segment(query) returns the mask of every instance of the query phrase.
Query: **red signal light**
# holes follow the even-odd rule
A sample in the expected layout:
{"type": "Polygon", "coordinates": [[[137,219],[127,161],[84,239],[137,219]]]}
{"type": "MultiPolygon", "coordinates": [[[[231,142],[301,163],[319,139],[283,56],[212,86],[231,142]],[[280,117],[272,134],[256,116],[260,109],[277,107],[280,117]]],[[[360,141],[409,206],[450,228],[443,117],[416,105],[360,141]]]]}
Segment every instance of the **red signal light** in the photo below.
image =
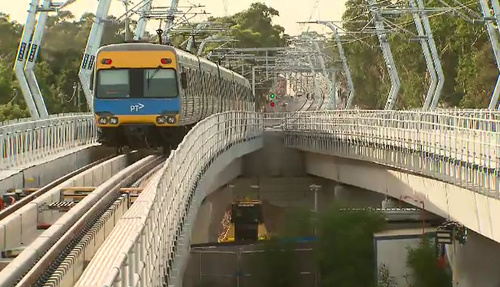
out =
{"type": "Polygon", "coordinates": [[[168,58],[162,58],[161,60],[161,64],[170,64],[172,63],[172,59],[168,58]]]}
{"type": "Polygon", "coordinates": [[[274,101],[273,103],[272,101],[270,104],[271,107],[274,107],[275,105],[274,101]]]}
{"type": "Polygon", "coordinates": [[[102,61],[101,59],[101,64],[105,65],[109,65],[112,64],[112,60],[110,59],[103,59],[102,61]]]}

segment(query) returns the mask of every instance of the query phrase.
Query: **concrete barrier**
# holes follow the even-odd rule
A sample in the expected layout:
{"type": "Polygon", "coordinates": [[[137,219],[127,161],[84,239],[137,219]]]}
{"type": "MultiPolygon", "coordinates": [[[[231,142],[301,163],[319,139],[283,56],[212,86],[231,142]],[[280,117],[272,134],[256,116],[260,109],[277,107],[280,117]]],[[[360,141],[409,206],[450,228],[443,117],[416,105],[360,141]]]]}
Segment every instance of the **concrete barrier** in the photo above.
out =
{"type": "Polygon", "coordinates": [[[43,232],[38,230],[37,226],[41,224],[52,224],[65,214],[57,210],[52,210],[48,209],[48,205],[54,202],[61,201],[61,189],[66,187],[79,186],[97,187],[132,163],[143,157],[142,153],[137,152],[130,155],[121,155],[109,160],[102,164],[95,166],[76,176],[62,183],[26,205],[0,222],[0,250],[7,250],[29,245],[37,236],[43,232]]]}
{"type": "Polygon", "coordinates": [[[99,248],[111,232],[115,225],[128,208],[128,198],[126,195],[122,195],[99,219],[91,229],[81,240],[62,263],[56,272],[46,281],[49,286],[73,286],[74,284],[79,278],[88,264],[99,248]]]}
{"type": "Polygon", "coordinates": [[[38,165],[28,167],[24,169],[4,170],[0,172],[0,195],[5,194],[10,189],[32,188],[41,187],[68,173],[68,172],[76,170],[101,158],[113,154],[114,149],[102,147],[103,146],[90,146],[74,153],[57,156],[50,158],[38,165]]]}

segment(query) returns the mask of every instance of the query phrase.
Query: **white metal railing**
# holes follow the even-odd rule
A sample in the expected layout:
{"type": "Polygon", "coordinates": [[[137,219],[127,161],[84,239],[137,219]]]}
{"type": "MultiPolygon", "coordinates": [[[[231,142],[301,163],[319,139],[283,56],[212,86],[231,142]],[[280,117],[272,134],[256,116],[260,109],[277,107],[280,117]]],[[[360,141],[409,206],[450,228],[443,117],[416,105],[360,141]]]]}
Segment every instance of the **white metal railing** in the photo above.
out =
{"type": "MultiPolygon", "coordinates": [[[[29,122],[32,122],[37,121],[30,118],[22,118],[18,119],[9,120],[1,122],[0,123],[0,127],[4,127],[7,126],[12,125],[29,122]]],[[[82,116],[92,115],[92,114],[88,112],[86,113],[79,112],[81,113],[63,113],[51,115],[49,115],[49,119],[60,118],[69,116],[73,116],[78,115],[82,116]]]]}
{"type": "MultiPolygon", "coordinates": [[[[189,132],[177,150],[172,153],[160,171],[152,180],[125,215],[119,220],[113,232],[100,249],[78,282],[76,286],[160,286],[172,267],[176,252],[176,246],[197,184],[206,167],[219,154],[233,144],[247,141],[262,135],[265,126],[280,127],[286,132],[285,142],[289,146],[315,152],[320,152],[377,162],[429,176],[492,196],[499,196],[500,134],[496,131],[500,121],[500,112],[481,110],[461,110],[455,109],[432,112],[410,111],[338,110],[263,114],[250,112],[230,112],[214,115],[200,122],[189,132]]],[[[83,116],[81,122],[90,128],[95,132],[94,121],[83,116]]],[[[68,116],[66,127],[72,123],[68,116]]],[[[48,135],[58,134],[57,129],[48,135]]]]}
{"type": "Polygon", "coordinates": [[[0,128],[0,170],[28,164],[41,158],[55,154],[77,146],[92,144],[96,142],[97,138],[97,130],[93,115],[88,113],[81,113],[79,114],[68,114],[54,115],[47,119],[37,120],[23,120],[3,122],[0,128]]]}
{"type": "Polygon", "coordinates": [[[172,268],[178,242],[198,181],[208,165],[222,152],[232,145],[250,140],[262,135],[264,128],[262,114],[251,112],[227,112],[211,116],[198,123],[188,134],[176,150],[172,152],[160,171],[151,181],[124,216],[119,220],[110,236],[102,246],[82,275],[76,286],[152,286],[162,286],[167,275],[172,268]]]}
{"type": "Polygon", "coordinates": [[[307,99],[303,98],[303,103],[296,107],[298,110],[283,112],[280,111],[276,112],[272,112],[264,113],[264,123],[266,127],[273,128],[282,128],[285,122],[291,122],[300,115],[300,112],[307,111],[315,111],[317,107],[314,107],[315,99],[307,99]]]}
{"type": "Polygon", "coordinates": [[[496,128],[500,125],[500,111],[477,111],[451,110],[432,112],[406,111],[385,111],[345,110],[343,111],[317,112],[302,112],[295,115],[293,120],[285,120],[283,128],[287,135],[286,142],[288,146],[302,149],[358,158],[381,163],[426,175],[495,197],[499,197],[500,135],[496,128]]]}

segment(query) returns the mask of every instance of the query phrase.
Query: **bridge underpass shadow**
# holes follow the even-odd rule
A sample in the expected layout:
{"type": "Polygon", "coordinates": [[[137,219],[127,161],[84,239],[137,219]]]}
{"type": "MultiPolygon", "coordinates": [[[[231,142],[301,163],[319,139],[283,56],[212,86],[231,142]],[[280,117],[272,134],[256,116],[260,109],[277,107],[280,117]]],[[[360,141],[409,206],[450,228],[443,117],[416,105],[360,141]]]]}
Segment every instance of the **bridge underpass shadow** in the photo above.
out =
{"type": "Polygon", "coordinates": [[[444,182],[431,178],[370,162],[331,155],[305,152],[305,159],[307,172],[314,175],[338,181],[342,183],[364,188],[402,200],[417,207],[425,209],[444,218],[448,218],[460,222],[469,228],[486,233],[482,235],[469,229],[470,239],[466,244],[461,247],[458,243],[446,247],[451,260],[450,265],[454,273],[455,286],[468,287],[483,287],[500,286],[500,275],[492,266],[500,265],[500,245],[498,241],[488,237],[498,238],[492,216],[494,216],[494,207],[483,203],[480,198],[484,196],[444,182]]]}
{"type": "MultiPolygon", "coordinates": [[[[259,263],[259,258],[255,258],[264,250],[263,244],[251,244],[247,245],[233,245],[217,246],[217,248],[210,246],[205,247],[199,246],[191,248],[191,259],[184,275],[183,287],[231,287],[235,286],[244,287],[250,287],[261,286],[261,283],[255,271],[255,265],[259,263]]],[[[315,243],[298,243],[293,250],[295,259],[291,264],[296,272],[293,287],[313,287],[318,286],[317,281],[318,272],[316,266],[315,253],[315,243]]]]}
{"type": "MultiPolygon", "coordinates": [[[[217,279],[216,287],[234,283],[236,276],[234,269],[238,255],[247,250],[240,246],[224,247],[215,246],[221,230],[221,221],[227,208],[234,200],[246,198],[261,199],[264,203],[264,210],[265,222],[272,232],[280,229],[285,211],[289,208],[300,207],[308,209],[314,209],[314,193],[310,187],[311,183],[322,186],[316,199],[318,211],[324,211],[330,203],[340,199],[350,207],[380,207],[385,195],[350,186],[341,186],[336,182],[328,179],[309,175],[305,167],[306,160],[303,152],[297,150],[284,147],[281,134],[274,132],[268,132],[264,137],[264,146],[260,149],[235,160],[218,175],[217,183],[212,184],[207,196],[202,202],[193,225],[193,232],[191,236],[191,244],[213,243],[203,247],[197,247],[191,253],[184,276],[183,286],[195,286],[201,277],[217,279]]],[[[298,286],[314,286],[309,279],[304,279],[304,285],[298,286]]]]}
{"type": "Polygon", "coordinates": [[[460,199],[453,200],[453,195],[461,195],[465,192],[472,193],[459,187],[451,185],[429,177],[421,176],[420,174],[403,171],[379,164],[355,159],[316,153],[305,152],[305,163],[308,173],[321,177],[337,181],[344,184],[355,186],[385,195],[403,201],[416,207],[425,209],[439,216],[458,221],[471,228],[477,227],[477,220],[476,209],[464,208],[468,203],[460,202],[460,199]]]}
{"type": "MultiPolygon", "coordinates": [[[[258,150],[235,160],[216,176],[215,180],[206,191],[209,195],[222,186],[229,188],[228,183],[232,183],[234,179],[241,176],[240,181],[248,180],[237,190],[246,189],[246,194],[259,191],[261,195],[264,188],[263,179],[268,178],[274,180],[296,178],[308,178],[312,175],[326,179],[330,179],[348,185],[356,186],[377,192],[383,197],[388,195],[426,209],[445,218],[451,213],[454,219],[461,222],[470,227],[474,226],[478,229],[488,227],[492,237],[494,228],[485,221],[478,223],[478,204],[476,196],[470,197],[471,192],[430,178],[423,182],[421,175],[407,173],[376,164],[347,158],[333,156],[329,154],[315,154],[284,146],[282,132],[276,132],[266,132],[263,139],[264,146],[258,150]]],[[[209,241],[210,222],[220,223],[220,220],[212,220],[214,215],[206,216],[210,209],[207,205],[202,205],[202,209],[198,211],[193,230],[192,243],[209,241]],[[200,216],[205,223],[199,223],[200,216]]],[[[219,204],[222,213],[225,205],[235,198],[227,194],[222,196],[219,204]]],[[[329,187],[324,190],[331,189],[336,184],[323,184],[329,187]]],[[[317,184],[322,179],[314,178],[313,183],[317,184]]],[[[283,182],[273,186],[284,186],[283,182]]],[[[206,264],[216,265],[215,261],[206,264]]],[[[212,211],[220,209],[212,207],[212,211]]],[[[234,183],[233,190],[237,189],[234,183]]]]}
{"type": "MultiPolygon", "coordinates": [[[[209,194],[200,207],[194,226],[191,241],[192,247],[189,261],[184,275],[183,286],[187,287],[206,286],[197,284],[212,282],[213,286],[260,286],[255,274],[255,268],[252,264],[252,257],[264,248],[262,243],[246,245],[230,245],[217,243],[221,230],[221,222],[227,209],[234,200],[245,199],[261,199],[263,203],[263,212],[266,228],[272,233],[279,233],[286,224],[287,211],[297,207],[312,210],[314,206],[314,192],[309,189],[309,184],[318,184],[323,186],[322,190],[317,193],[317,208],[319,212],[325,212],[340,194],[343,202],[347,200],[348,206],[359,207],[379,207],[384,196],[368,191],[352,187],[340,187],[336,182],[312,176],[302,177],[278,177],[268,178],[238,177],[227,185],[209,194]],[[357,194],[369,195],[364,199],[346,198],[342,193],[350,191],[357,194]]],[[[313,243],[299,243],[294,252],[298,272],[296,286],[301,287],[319,286],[316,277],[316,260],[313,243]]]]}
{"type": "MultiPolygon", "coordinates": [[[[217,184],[213,184],[198,212],[191,239],[192,244],[215,242],[220,230],[220,223],[227,208],[234,200],[247,198],[260,199],[266,202],[267,210],[272,210],[277,214],[283,213],[282,209],[294,207],[301,207],[314,210],[314,193],[309,186],[315,184],[321,186],[318,192],[317,207],[320,212],[326,208],[334,199],[346,201],[348,207],[380,207],[381,202],[385,199],[384,195],[351,186],[339,186],[338,182],[323,177],[319,177],[309,174],[306,169],[306,160],[304,153],[294,148],[284,147],[284,135],[278,131],[265,131],[263,138],[263,147],[255,151],[235,160],[220,173],[219,177],[225,180],[216,180],[217,184]]],[[[268,221],[275,221],[272,216],[268,221]]],[[[277,225],[272,222],[269,225],[277,225]]]]}

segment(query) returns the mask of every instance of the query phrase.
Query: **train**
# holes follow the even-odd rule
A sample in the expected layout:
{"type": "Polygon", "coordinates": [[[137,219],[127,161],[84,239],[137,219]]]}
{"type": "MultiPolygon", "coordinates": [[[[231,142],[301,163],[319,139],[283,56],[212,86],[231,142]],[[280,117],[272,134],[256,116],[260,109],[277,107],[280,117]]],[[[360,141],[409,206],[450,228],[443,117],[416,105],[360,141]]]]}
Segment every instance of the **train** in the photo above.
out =
{"type": "Polygon", "coordinates": [[[200,121],[214,114],[227,111],[255,111],[255,99],[249,81],[244,77],[209,60],[171,46],[151,43],[121,43],[104,46],[97,51],[93,82],[93,104],[94,114],[99,130],[99,142],[105,146],[117,148],[119,154],[126,147],[133,149],[149,149],[162,148],[167,151],[175,149],[189,130],[200,121]]]}

